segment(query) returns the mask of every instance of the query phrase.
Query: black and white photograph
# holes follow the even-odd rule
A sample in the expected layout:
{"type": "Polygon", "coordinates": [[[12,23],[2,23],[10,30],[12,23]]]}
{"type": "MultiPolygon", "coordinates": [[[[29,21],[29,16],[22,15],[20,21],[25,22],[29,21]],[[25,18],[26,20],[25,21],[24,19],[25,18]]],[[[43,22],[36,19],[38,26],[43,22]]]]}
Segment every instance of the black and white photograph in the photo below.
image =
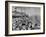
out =
{"type": "Polygon", "coordinates": [[[6,24],[8,24],[4,26],[6,26],[6,35],[21,35],[32,34],[30,35],[37,34],[44,34],[45,30],[44,26],[45,28],[45,10],[44,12],[45,6],[44,8],[45,4],[44,3],[40,3],[32,2],[19,2],[15,1],[17,2],[6,2],[6,6],[5,4],[6,10],[5,8],[6,12],[5,15],[7,16],[6,19],[5,25],[6,24]]]}
{"type": "Polygon", "coordinates": [[[12,9],[12,30],[16,30],[14,31],[19,30],[31,30],[40,29],[40,8],[38,7],[19,7],[13,6],[12,9]]]}

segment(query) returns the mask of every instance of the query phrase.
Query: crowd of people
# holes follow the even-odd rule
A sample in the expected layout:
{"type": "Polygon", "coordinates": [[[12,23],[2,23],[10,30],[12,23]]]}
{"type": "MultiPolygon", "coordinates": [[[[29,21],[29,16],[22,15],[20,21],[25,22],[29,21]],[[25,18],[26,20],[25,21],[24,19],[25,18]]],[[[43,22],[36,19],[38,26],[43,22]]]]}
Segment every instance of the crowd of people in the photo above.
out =
{"type": "Polygon", "coordinates": [[[29,17],[28,15],[21,13],[20,14],[18,13],[16,14],[17,13],[13,13],[16,15],[11,16],[13,17],[12,20],[12,27],[13,25],[12,30],[31,30],[36,29],[40,29],[40,20],[37,18],[40,18],[40,16],[35,16],[29,17]]]}

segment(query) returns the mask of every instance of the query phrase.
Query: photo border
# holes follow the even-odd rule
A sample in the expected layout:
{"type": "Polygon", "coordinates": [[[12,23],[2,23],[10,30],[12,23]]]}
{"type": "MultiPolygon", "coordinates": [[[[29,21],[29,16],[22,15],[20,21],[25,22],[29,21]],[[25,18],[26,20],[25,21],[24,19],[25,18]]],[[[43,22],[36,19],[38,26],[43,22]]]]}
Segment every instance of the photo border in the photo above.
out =
{"type": "Polygon", "coordinates": [[[30,35],[41,34],[45,34],[45,3],[37,2],[31,2],[19,1],[5,1],[5,36],[14,36],[23,35],[30,35]],[[42,3],[43,7],[43,32],[41,33],[32,33],[20,34],[11,34],[9,35],[8,32],[8,2],[18,3],[22,3],[33,4],[40,4],[41,5],[42,3]]]}

